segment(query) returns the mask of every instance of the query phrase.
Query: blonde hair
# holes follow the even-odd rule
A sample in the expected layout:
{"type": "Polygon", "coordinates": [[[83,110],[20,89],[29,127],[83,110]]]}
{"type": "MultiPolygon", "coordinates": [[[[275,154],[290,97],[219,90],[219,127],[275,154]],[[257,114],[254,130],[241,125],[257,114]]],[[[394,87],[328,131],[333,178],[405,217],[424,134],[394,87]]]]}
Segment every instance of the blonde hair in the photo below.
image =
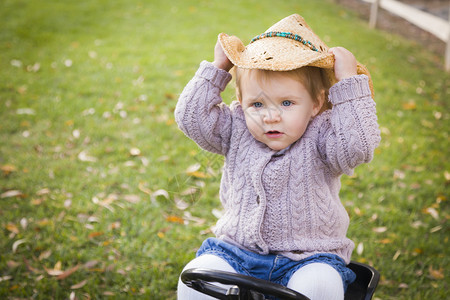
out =
{"type": "Polygon", "coordinates": [[[242,81],[251,77],[255,78],[263,86],[270,78],[273,73],[282,73],[287,76],[302,83],[313,99],[316,104],[320,104],[319,100],[324,92],[324,102],[319,113],[331,108],[331,104],[328,100],[327,102],[330,85],[325,74],[323,69],[315,67],[306,66],[289,71],[275,71],[256,69],[244,69],[235,67],[233,71],[233,77],[235,78],[236,86],[236,95],[239,101],[242,102],[242,91],[241,89],[242,81]]]}

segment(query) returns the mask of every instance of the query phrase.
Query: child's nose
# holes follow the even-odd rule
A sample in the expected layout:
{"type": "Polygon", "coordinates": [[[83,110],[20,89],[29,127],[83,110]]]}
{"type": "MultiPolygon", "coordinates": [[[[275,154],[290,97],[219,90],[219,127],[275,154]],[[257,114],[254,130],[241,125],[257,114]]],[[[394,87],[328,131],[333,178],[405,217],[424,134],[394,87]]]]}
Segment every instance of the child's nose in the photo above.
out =
{"type": "Polygon", "coordinates": [[[281,115],[279,110],[278,109],[269,107],[268,109],[267,107],[264,117],[264,122],[267,123],[275,123],[280,121],[281,119],[281,115]]]}

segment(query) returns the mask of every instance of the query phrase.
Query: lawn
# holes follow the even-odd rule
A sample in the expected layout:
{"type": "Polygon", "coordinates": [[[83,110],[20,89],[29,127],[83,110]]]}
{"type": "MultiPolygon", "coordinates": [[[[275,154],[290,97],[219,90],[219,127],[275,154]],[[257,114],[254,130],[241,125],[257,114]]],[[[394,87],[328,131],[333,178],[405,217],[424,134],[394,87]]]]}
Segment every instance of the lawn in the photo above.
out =
{"type": "MultiPolygon", "coordinates": [[[[178,95],[203,59],[211,60],[217,33],[224,32],[238,36],[246,42],[280,19],[293,13],[302,14],[312,28],[331,46],[345,46],[372,70],[382,141],[371,164],[358,167],[354,176],[342,178],[341,198],[352,218],[348,235],[357,245],[352,259],[373,265],[382,273],[381,281],[375,296],[379,299],[446,299],[448,287],[449,243],[449,195],[450,167],[448,162],[450,75],[442,70],[443,59],[427,51],[420,45],[388,33],[369,29],[366,21],[328,0],[245,1],[79,0],[2,0],[0,5],[0,295],[1,299],[72,299],[111,298],[174,299],[179,272],[194,255],[202,240],[208,237],[220,211],[218,195],[222,158],[202,151],[178,130],[173,114],[178,95]]],[[[234,99],[233,88],[229,88],[222,94],[227,103],[234,99]]]]}

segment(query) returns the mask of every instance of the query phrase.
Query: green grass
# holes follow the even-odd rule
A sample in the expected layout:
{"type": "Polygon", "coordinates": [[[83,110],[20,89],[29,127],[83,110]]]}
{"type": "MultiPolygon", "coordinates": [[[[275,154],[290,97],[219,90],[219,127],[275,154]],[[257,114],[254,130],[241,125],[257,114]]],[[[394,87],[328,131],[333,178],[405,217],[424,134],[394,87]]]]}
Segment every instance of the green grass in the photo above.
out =
{"type": "MultiPolygon", "coordinates": [[[[375,297],[382,299],[445,299],[447,294],[449,256],[448,245],[449,125],[448,102],[450,91],[450,75],[441,70],[444,61],[415,43],[384,32],[370,30],[364,20],[329,1],[256,1],[125,1],[87,0],[44,1],[4,0],[0,5],[0,261],[0,298],[68,299],[71,294],[79,299],[140,297],[146,299],[174,299],[178,273],[194,255],[202,240],[211,235],[209,228],[216,222],[211,210],[220,207],[218,196],[221,158],[201,151],[177,129],[172,116],[178,96],[202,59],[212,60],[216,35],[223,31],[241,37],[246,43],[278,20],[292,13],[300,13],[329,46],[346,46],[371,70],[375,86],[378,115],[383,139],[372,164],[358,167],[355,176],[343,177],[342,198],[352,219],[348,235],[360,246],[352,258],[374,265],[383,275],[375,297]],[[201,166],[196,173],[187,173],[187,168],[197,163],[201,166]],[[73,273],[64,272],[61,279],[54,275],[78,266],[73,273]],[[182,211],[177,199],[182,199],[188,207],[182,211]]],[[[230,87],[223,95],[228,100],[234,97],[230,87]]]]}

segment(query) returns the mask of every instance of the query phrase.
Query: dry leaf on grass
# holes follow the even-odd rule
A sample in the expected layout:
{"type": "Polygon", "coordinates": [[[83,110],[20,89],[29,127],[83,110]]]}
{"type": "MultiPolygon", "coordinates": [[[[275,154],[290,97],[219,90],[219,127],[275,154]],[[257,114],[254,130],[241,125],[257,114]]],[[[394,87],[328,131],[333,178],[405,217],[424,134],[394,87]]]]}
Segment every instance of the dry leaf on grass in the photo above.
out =
{"type": "Polygon", "coordinates": [[[9,223],[4,227],[7,229],[7,230],[15,234],[19,234],[19,230],[17,226],[15,224],[9,223]]]}
{"type": "Polygon", "coordinates": [[[169,216],[167,216],[166,219],[168,222],[177,223],[184,224],[184,220],[181,218],[177,216],[171,215],[169,216]]]}
{"type": "Polygon", "coordinates": [[[98,159],[94,157],[89,155],[87,152],[88,151],[83,151],[78,154],[78,158],[80,161],[87,162],[96,162],[97,160],[98,159]]]}
{"type": "Polygon", "coordinates": [[[376,228],[372,228],[372,232],[373,231],[377,233],[383,233],[387,231],[387,227],[374,227],[376,228]]]}
{"type": "Polygon", "coordinates": [[[12,249],[13,253],[16,253],[17,249],[20,245],[25,243],[27,242],[26,239],[21,239],[16,241],[15,241],[12,246],[12,249]]]}
{"type": "Polygon", "coordinates": [[[0,198],[4,198],[17,197],[21,197],[25,195],[20,191],[18,190],[10,190],[5,192],[1,194],[0,193],[0,198]]]}
{"type": "Polygon", "coordinates": [[[438,279],[436,280],[444,279],[444,269],[442,268],[440,268],[436,270],[430,265],[429,267],[429,271],[430,275],[433,279],[438,279]]]}
{"type": "Polygon", "coordinates": [[[74,273],[79,269],[79,265],[76,265],[76,266],[69,269],[65,271],[59,275],[58,275],[56,279],[59,280],[63,280],[68,277],[74,273]]]}
{"type": "Polygon", "coordinates": [[[70,288],[73,289],[79,289],[83,287],[85,284],[86,286],[87,280],[84,280],[80,282],[71,286],[70,288]]]}

